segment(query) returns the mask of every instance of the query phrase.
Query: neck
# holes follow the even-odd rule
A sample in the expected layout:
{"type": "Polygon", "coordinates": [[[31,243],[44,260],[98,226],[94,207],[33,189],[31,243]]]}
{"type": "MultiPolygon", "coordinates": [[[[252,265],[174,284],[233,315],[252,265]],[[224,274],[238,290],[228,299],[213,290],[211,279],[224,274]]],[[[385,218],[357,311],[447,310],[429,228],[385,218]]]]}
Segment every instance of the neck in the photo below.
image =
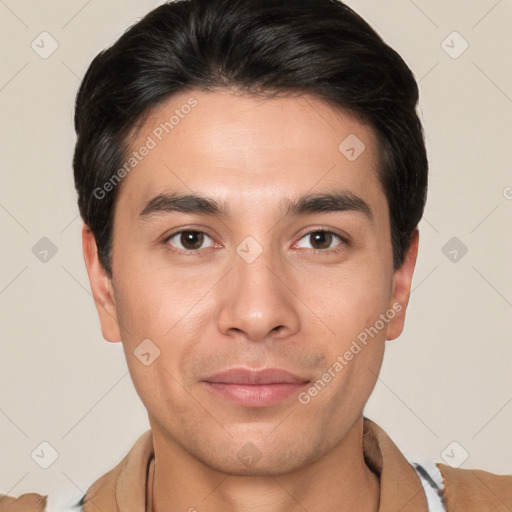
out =
{"type": "Polygon", "coordinates": [[[377,512],[379,507],[379,478],[365,465],[363,447],[363,421],[361,417],[351,428],[343,439],[318,461],[290,473],[261,476],[243,476],[226,474],[206,466],[163,436],[154,435],[155,456],[152,512],[186,511],[195,512],[203,510],[213,512],[229,510],[235,512],[254,512],[264,510],[270,512],[302,512],[306,511],[339,512],[358,510],[377,512]]]}

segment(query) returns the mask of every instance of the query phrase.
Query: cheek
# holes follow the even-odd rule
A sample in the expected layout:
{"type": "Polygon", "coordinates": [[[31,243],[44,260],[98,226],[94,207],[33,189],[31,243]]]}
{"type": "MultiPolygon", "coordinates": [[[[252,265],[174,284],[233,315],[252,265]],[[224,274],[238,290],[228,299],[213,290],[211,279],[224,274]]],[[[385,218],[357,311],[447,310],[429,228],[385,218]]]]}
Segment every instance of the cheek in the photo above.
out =
{"type": "MultiPolygon", "coordinates": [[[[363,407],[374,386],[383,359],[386,332],[388,324],[379,319],[388,310],[391,291],[385,272],[377,264],[371,273],[366,269],[353,269],[335,276],[331,281],[325,292],[312,299],[318,306],[319,315],[332,332],[328,332],[323,344],[323,349],[327,365],[326,371],[331,375],[333,384],[329,391],[322,394],[318,401],[319,405],[333,400],[338,404],[336,409],[340,415],[349,414],[348,403],[358,409],[363,407]]],[[[323,375],[329,380],[329,375],[323,375]]]]}
{"type": "Polygon", "coordinates": [[[179,363],[194,346],[194,340],[199,339],[200,328],[208,321],[212,304],[204,298],[204,290],[210,287],[203,281],[194,285],[181,273],[175,270],[164,272],[163,268],[158,268],[135,258],[127,259],[117,269],[117,283],[114,287],[116,302],[116,310],[122,336],[123,347],[128,365],[136,388],[140,395],[145,394],[144,403],[156,396],[159,383],[165,389],[176,384],[173,377],[181,381],[181,373],[179,363]],[[146,361],[155,360],[146,367],[141,360],[147,352],[146,361]],[[140,269],[139,273],[133,269],[140,269]]]}
{"type": "Polygon", "coordinates": [[[144,258],[132,256],[118,262],[114,286],[116,309],[124,342],[131,344],[138,343],[147,338],[157,340],[170,330],[173,326],[186,312],[186,301],[183,300],[186,288],[176,275],[165,274],[150,265],[144,258]]]}
{"type": "Polygon", "coordinates": [[[307,303],[312,304],[312,309],[330,330],[332,335],[341,341],[348,342],[366,328],[374,325],[380,314],[388,309],[392,291],[390,271],[377,264],[372,266],[368,265],[354,266],[332,271],[321,275],[310,275],[304,285],[309,291],[307,295],[307,303]]]}
{"type": "Polygon", "coordinates": [[[149,411],[157,411],[170,399],[176,408],[186,407],[186,403],[180,404],[180,384],[182,380],[178,365],[187,349],[185,341],[187,337],[179,321],[186,313],[187,308],[180,304],[180,299],[171,288],[170,292],[164,284],[160,288],[149,280],[127,279],[128,285],[120,292],[116,307],[119,321],[122,325],[122,344],[127,364],[134,387],[142,402],[149,411]]]}

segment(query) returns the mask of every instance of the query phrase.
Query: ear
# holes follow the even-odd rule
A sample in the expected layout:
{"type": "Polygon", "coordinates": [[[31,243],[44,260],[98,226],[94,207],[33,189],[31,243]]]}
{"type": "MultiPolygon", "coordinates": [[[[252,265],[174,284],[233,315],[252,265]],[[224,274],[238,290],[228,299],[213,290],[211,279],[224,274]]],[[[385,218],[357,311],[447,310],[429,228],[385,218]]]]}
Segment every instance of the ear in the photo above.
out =
{"type": "Polygon", "coordinates": [[[419,235],[418,228],[414,230],[410,245],[405,257],[404,262],[400,268],[395,271],[393,291],[390,307],[397,314],[389,321],[386,338],[388,340],[392,340],[398,337],[402,332],[404,327],[406,311],[410,296],[412,279],[417,257],[419,240],[419,235]]]}
{"type": "Polygon", "coordinates": [[[111,281],[106,272],[99,259],[95,238],[88,226],[84,224],[82,230],[82,245],[84,258],[91,288],[96,307],[99,317],[103,338],[110,342],[117,342],[121,341],[120,331],[118,322],[113,289],[111,281]]]}

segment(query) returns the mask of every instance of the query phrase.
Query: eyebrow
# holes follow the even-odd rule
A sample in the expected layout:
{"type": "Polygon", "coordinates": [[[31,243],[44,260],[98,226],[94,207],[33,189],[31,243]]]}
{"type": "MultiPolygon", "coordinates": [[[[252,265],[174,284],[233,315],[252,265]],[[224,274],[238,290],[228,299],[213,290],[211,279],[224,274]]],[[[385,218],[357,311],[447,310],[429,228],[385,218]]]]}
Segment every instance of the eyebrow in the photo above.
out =
{"type": "MultiPolygon", "coordinates": [[[[286,198],[280,204],[283,217],[317,213],[323,213],[349,211],[361,213],[372,222],[373,218],[372,211],[368,204],[361,198],[348,191],[342,190],[339,191],[305,195],[297,198],[286,198]]],[[[177,212],[205,215],[224,218],[229,217],[229,209],[226,202],[219,202],[212,198],[193,194],[161,193],[148,201],[139,215],[140,220],[147,220],[155,215],[177,212]]]]}

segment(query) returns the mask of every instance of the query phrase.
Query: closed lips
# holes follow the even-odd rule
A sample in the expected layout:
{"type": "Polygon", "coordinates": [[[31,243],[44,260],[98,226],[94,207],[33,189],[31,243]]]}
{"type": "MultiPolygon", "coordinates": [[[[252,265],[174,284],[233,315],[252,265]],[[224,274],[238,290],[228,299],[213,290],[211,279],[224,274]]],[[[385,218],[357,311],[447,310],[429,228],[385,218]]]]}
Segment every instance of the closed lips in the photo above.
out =
{"type": "Polygon", "coordinates": [[[310,380],[299,376],[285,370],[276,368],[270,368],[256,371],[242,368],[235,368],[217,373],[202,380],[211,383],[247,385],[293,384],[303,384],[309,382],[310,380]]]}

